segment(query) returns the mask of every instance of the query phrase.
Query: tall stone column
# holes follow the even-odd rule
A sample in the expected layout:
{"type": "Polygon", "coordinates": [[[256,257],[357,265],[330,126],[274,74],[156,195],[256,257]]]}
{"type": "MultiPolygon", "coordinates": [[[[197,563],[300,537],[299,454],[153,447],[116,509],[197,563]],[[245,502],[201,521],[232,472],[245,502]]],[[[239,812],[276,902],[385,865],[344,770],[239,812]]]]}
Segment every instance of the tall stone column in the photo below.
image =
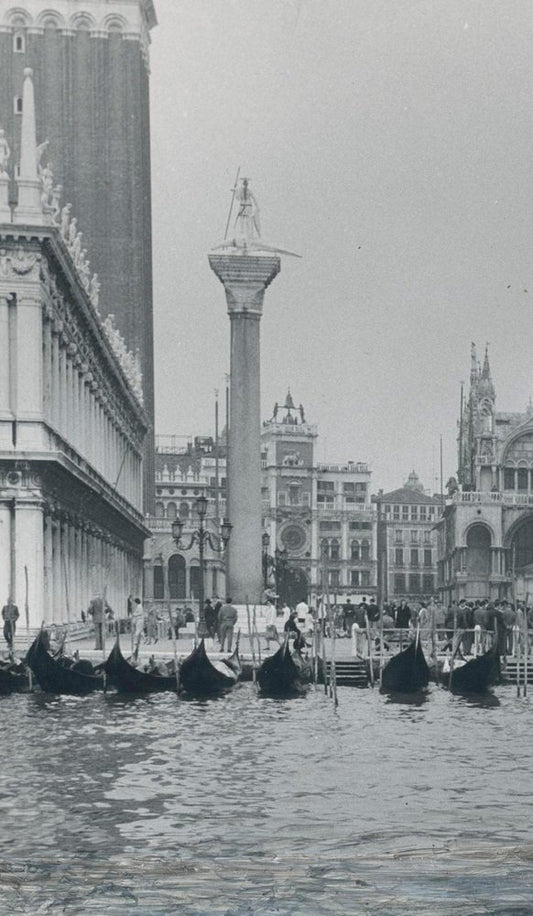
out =
{"type": "Polygon", "coordinates": [[[236,249],[235,253],[213,254],[209,256],[210,266],[224,286],[231,329],[229,453],[227,477],[228,483],[228,517],[233,526],[227,552],[227,592],[237,604],[260,603],[263,589],[262,576],[261,513],[260,376],[260,324],[265,290],[280,271],[280,257],[263,254],[245,254],[236,249]]]}

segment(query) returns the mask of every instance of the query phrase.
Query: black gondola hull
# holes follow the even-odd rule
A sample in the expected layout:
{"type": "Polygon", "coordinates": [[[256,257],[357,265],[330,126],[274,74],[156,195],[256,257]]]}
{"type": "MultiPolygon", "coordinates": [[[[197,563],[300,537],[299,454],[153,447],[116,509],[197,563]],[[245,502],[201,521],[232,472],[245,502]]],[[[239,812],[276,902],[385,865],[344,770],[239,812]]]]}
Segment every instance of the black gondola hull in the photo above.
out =
{"type": "Polygon", "coordinates": [[[257,678],[261,693],[266,696],[280,698],[299,695],[305,692],[304,673],[301,666],[296,664],[286,644],[280,647],[274,655],[266,658],[258,669],[257,678]]]}
{"type": "Polygon", "coordinates": [[[441,672],[439,679],[443,685],[450,688],[452,692],[472,694],[485,692],[493,685],[499,682],[501,674],[499,654],[492,649],[482,655],[467,662],[459,667],[454,667],[451,673],[451,679],[449,672],[441,672]]]}
{"type": "Polygon", "coordinates": [[[29,689],[29,676],[27,671],[23,665],[8,665],[0,664],[0,694],[6,694],[23,691],[29,689]]]}
{"type": "Polygon", "coordinates": [[[404,650],[391,658],[382,671],[382,686],[384,690],[402,693],[411,693],[419,691],[428,686],[430,673],[419,639],[414,641],[404,650]]]}
{"type": "Polygon", "coordinates": [[[104,669],[108,682],[114,686],[120,693],[144,694],[154,692],[161,692],[176,691],[177,687],[175,676],[166,676],[138,670],[125,659],[121,652],[118,638],[105,664],[104,669]]]}
{"type": "Polygon", "coordinates": [[[179,671],[180,687],[187,693],[193,696],[208,696],[220,693],[232,688],[237,681],[238,677],[234,670],[222,662],[212,663],[208,657],[205,650],[204,640],[202,639],[199,644],[193,651],[182,663],[179,671]]]}
{"type": "Polygon", "coordinates": [[[91,675],[78,670],[74,667],[66,667],[57,659],[50,655],[43,642],[43,633],[41,631],[28,651],[27,662],[33,673],[37,682],[43,691],[57,694],[84,695],[98,690],[102,690],[104,686],[104,677],[99,675],[91,675]]]}

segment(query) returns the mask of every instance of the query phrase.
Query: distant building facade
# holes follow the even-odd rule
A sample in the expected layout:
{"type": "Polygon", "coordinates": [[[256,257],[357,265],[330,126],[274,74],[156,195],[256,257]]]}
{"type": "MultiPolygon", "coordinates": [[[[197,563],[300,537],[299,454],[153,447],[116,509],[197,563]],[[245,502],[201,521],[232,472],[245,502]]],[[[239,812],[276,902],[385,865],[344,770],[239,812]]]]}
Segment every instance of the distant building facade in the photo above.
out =
{"type": "Polygon", "coordinates": [[[384,494],[380,492],[375,499],[377,508],[378,570],[379,596],[380,601],[388,602],[428,598],[436,592],[437,580],[437,536],[434,529],[442,508],[440,497],[428,495],[414,470],[402,488],[384,494]]]}
{"type": "MultiPolygon", "coordinates": [[[[317,595],[328,589],[331,601],[375,595],[377,579],[376,541],[376,511],[370,499],[371,471],[366,463],[322,464],[317,460],[318,429],[306,420],[303,407],[295,408],[290,392],[283,406],[276,406],[272,417],[262,426],[262,505],[263,529],[269,540],[265,549],[265,587],[283,590],[283,597],[292,604],[303,598],[315,603],[317,595]]],[[[177,549],[171,537],[171,523],[177,514],[185,521],[183,540],[187,539],[198,523],[194,503],[201,494],[208,498],[207,524],[215,535],[217,529],[217,491],[218,495],[218,520],[226,515],[226,456],[224,440],[220,440],[218,450],[213,439],[197,438],[180,449],[173,437],[156,437],[156,516],[149,520],[153,538],[146,560],[146,596],[156,602],[170,600],[185,603],[194,601],[198,593],[198,552],[177,549]]],[[[205,560],[205,593],[223,595],[225,586],[223,554],[207,550],[205,560]]]]}
{"type": "Polygon", "coordinates": [[[37,171],[32,74],[26,69],[23,92],[22,150],[16,173],[17,205],[9,204],[9,160],[5,151],[0,168],[0,535],[0,576],[4,602],[9,593],[22,610],[27,605],[30,630],[38,628],[42,622],[62,624],[80,619],[93,597],[104,596],[117,614],[125,614],[128,595],[139,594],[142,583],[143,544],[147,535],[142,512],[143,443],[148,427],[135,360],[112,323],[101,319],[96,288],[89,280],[88,263],[69,236],[67,219],[61,224],[57,188],[51,188],[51,173],[37,171]]]}
{"type": "Polygon", "coordinates": [[[489,598],[497,599],[517,597],[524,600],[533,595],[533,407],[530,403],[524,412],[496,412],[496,396],[487,350],[482,365],[478,362],[475,345],[472,343],[469,392],[465,399],[458,426],[458,476],[449,481],[445,512],[439,527],[439,589],[446,600],[489,598]]]}

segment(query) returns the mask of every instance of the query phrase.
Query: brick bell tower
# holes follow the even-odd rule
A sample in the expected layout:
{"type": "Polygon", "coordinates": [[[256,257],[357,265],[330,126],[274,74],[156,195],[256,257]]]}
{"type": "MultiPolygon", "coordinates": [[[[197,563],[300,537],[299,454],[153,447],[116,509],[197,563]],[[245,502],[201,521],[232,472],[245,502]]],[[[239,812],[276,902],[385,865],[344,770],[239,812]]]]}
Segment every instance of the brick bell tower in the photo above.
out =
{"type": "MultiPolygon", "coordinates": [[[[130,350],[138,350],[142,369],[145,407],[153,425],[154,397],[150,161],[149,81],[148,53],[151,29],[156,25],[155,9],[151,0],[0,0],[0,124],[12,149],[11,162],[19,162],[24,68],[31,67],[34,75],[38,144],[48,141],[41,160],[52,163],[55,178],[62,186],[62,201],[71,203],[92,265],[101,283],[100,306],[104,315],[112,311],[130,350]]],[[[144,459],[145,512],[152,511],[154,479],[153,433],[147,437],[144,459]]]]}

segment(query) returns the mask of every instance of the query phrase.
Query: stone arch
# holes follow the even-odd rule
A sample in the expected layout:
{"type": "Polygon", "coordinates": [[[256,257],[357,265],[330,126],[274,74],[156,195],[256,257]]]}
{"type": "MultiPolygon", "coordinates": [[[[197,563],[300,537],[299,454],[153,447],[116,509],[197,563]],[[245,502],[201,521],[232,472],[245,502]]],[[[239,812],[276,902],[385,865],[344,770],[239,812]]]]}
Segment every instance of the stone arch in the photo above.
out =
{"type": "Polygon", "coordinates": [[[110,14],[105,17],[102,23],[102,28],[108,33],[118,33],[123,34],[128,31],[129,26],[127,20],[122,16],[115,14],[110,14]]]}
{"type": "Polygon", "coordinates": [[[25,28],[31,25],[33,21],[31,16],[25,8],[13,7],[4,14],[4,23],[13,28],[25,28]]]}
{"type": "Polygon", "coordinates": [[[515,548],[514,561],[515,568],[519,570],[525,566],[530,566],[533,562],[533,512],[529,512],[520,516],[512,525],[506,533],[504,544],[508,551],[508,564],[510,569],[513,562],[513,547],[515,548]]]}
{"type": "Polygon", "coordinates": [[[491,530],[487,525],[482,522],[474,522],[469,527],[465,533],[466,547],[466,565],[467,571],[471,576],[482,577],[488,577],[491,569],[491,557],[490,550],[493,539],[491,530]]]}
{"type": "Polygon", "coordinates": [[[493,527],[486,519],[480,518],[470,520],[463,530],[463,535],[462,546],[468,546],[468,535],[472,528],[476,526],[483,526],[487,531],[490,538],[490,545],[494,546],[497,540],[496,534],[493,527]]]}
{"type": "Polygon", "coordinates": [[[84,31],[89,31],[96,28],[96,21],[92,15],[85,11],[79,11],[72,15],[69,20],[69,26],[75,30],[84,31]]]}
{"type": "Polygon", "coordinates": [[[173,500],[167,503],[166,510],[166,517],[172,520],[176,518],[178,513],[176,504],[173,500]]]}
{"type": "Polygon", "coordinates": [[[180,518],[184,520],[189,518],[191,513],[190,512],[190,505],[188,502],[182,501],[179,507],[179,512],[180,518]]]}
{"type": "Polygon", "coordinates": [[[169,557],[168,564],[168,575],[169,597],[171,600],[182,599],[186,598],[186,562],[183,554],[173,554],[169,557]]]}
{"type": "Polygon", "coordinates": [[[66,24],[64,17],[57,11],[52,9],[47,9],[42,11],[37,18],[36,25],[42,28],[52,28],[61,29],[65,28],[66,24]]]}
{"type": "Polygon", "coordinates": [[[502,466],[514,467],[518,467],[523,460],[526,467],[533,467],[533,427],[529,425],[518,429],[509,439],[506,443],[502,453],[502,466]],[[524,446],[524,454],[512,454],[522,439],[524,446]]]}

